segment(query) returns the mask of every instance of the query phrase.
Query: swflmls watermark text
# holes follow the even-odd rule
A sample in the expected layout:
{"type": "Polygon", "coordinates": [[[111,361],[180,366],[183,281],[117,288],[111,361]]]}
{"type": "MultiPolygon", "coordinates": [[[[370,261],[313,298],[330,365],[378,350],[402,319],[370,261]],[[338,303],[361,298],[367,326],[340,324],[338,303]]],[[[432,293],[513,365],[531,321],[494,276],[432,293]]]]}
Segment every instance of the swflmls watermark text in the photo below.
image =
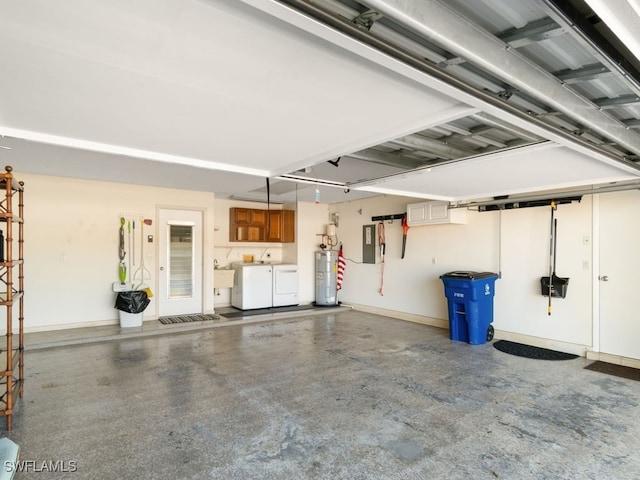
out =
{"type": "Polygon", "coordinates": [[[22,472],[47,472],[72,473],[78,471],[77,462],[73,460],[67,461],[63,461],[59,460],[55,461],[48,460],[44,461],[24,460],[17,461],[5,461],[3,465],[4,471],[9,473],[22,472]]]}

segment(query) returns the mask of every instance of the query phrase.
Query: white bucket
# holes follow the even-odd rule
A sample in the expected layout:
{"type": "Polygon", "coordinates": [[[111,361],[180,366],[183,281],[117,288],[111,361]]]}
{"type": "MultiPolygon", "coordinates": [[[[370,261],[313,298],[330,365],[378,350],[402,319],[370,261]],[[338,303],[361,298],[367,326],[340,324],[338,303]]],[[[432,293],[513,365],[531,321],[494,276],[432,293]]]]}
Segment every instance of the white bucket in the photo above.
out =
{"type": "Polygon", "coordinates": [[[120,320],[120,326],[123,328],[134,327],[138,327],[142,326],[143,320],[143,312],[139,313],[130,313],[119,310],[120,320]]]}

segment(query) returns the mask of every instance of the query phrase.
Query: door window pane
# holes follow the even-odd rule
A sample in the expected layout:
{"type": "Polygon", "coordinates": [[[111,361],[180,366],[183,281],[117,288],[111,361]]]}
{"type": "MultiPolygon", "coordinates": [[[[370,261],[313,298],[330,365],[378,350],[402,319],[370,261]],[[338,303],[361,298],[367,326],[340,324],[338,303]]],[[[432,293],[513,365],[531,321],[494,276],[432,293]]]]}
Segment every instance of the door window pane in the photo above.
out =
{"type": "Polygon", "coordinates": [[[193,293],[193,262],[194,256],[193,227],[182,225],[170,225],[169,264],[169,298],[181,298],[192,297],[193,293]]]}

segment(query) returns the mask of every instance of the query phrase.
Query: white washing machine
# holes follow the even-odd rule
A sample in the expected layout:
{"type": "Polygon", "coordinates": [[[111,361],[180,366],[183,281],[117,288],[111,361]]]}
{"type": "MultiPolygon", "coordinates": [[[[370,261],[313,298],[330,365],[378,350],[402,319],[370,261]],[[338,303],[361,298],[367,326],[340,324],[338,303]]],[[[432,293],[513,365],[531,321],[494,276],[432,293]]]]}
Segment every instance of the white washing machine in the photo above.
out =
{"type": "Polygon", "coordinates": [[[297,305],[299,304],[298,292],[299,288],[298,269],[297,264],[262,264],[238,262],[230,266],[235,270],[234,279],[231,295],[231,303],[233,307],[244,310],[297,305]]]}
{"type": "Polygon", "coordinates": [[[272,304],[274,307],[295,305],[299,304],[298,292],[299,288],[298,265],[294,264],[273,264],[272,297],[272,304]]]}
{"type": "Polygon", "coordinates": [[[231,297],[231,303],[233,307],[244,310],[264,308],[268,308],[272,306],[273,289],[273,278],[272,265],[266,264],[259,264],[238,262],[231,265],[235,271],[231,297]]]}

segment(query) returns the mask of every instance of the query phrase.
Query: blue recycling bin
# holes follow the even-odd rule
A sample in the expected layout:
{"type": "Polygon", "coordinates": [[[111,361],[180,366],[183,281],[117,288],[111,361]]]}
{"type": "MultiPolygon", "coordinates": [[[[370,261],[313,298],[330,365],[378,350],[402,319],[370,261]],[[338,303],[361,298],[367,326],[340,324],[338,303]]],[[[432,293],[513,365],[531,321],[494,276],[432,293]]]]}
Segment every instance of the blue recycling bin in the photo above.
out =
{"type": "Polygon", "coordinates": [[[483,344],[492,339],[494,330],[492,325],[493,319],[493,299],[495,291],[495,281],[498,277],[497,273],[487,272],[455,271],[441,275],[448,304],[450,335],[451,340],[462,341],[475,345],[483,344]]]}

